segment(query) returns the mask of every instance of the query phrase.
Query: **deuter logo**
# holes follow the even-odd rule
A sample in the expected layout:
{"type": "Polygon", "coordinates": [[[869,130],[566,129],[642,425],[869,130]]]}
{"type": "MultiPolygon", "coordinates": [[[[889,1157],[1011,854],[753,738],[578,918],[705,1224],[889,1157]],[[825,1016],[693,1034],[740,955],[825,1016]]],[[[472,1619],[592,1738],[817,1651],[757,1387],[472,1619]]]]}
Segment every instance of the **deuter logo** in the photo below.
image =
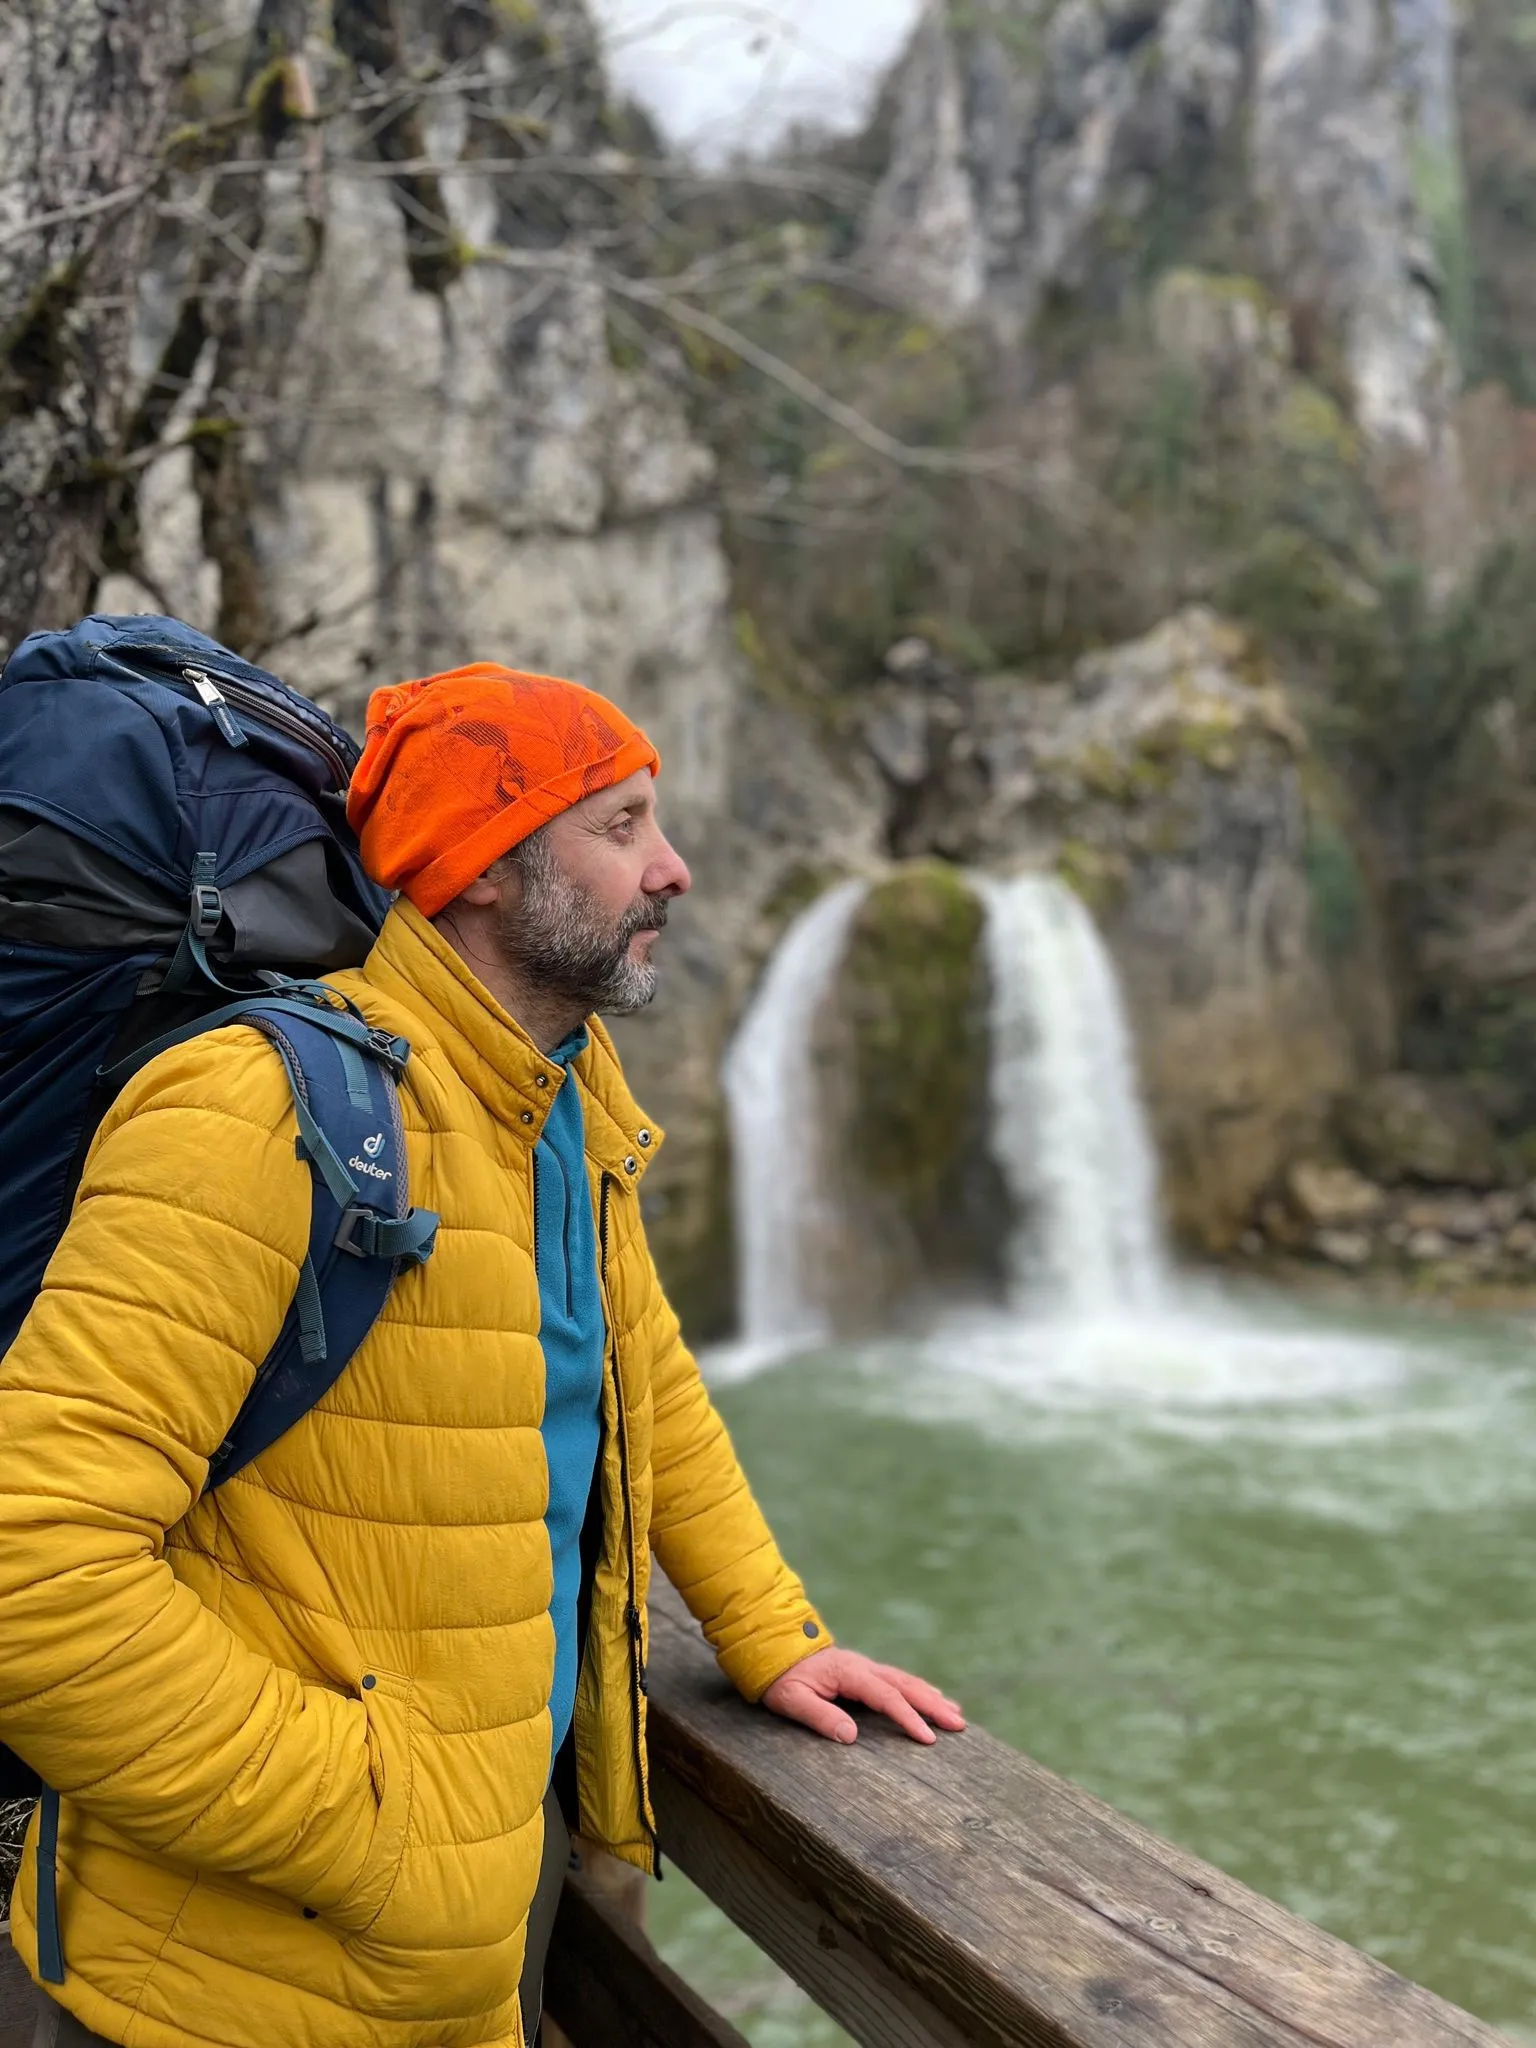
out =
{"type": "Polygon", "coordinates": [[[392,1172],[373,1163],[383,1149],[386,1141],[384,1132],[379,1132],[364,1140],[361,1148],[363,1156],[355,1156],[348,1160],[348,1166],[353,1171],[380,1181],[387,1181],[393,1177],[392,1172]]]}

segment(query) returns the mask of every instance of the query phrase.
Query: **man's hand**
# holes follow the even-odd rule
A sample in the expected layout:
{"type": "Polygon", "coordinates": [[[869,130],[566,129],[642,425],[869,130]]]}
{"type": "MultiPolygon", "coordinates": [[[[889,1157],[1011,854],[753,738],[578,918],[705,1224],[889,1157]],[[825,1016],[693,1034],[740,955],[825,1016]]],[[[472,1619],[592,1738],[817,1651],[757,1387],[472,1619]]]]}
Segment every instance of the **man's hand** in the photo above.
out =
{"type": "Polygon", "coordinates": [[[762,1704],[782,1717],[799,1722],[828,1739],[852,1744],[857,1738],[857,1723],[834,1703],[840,1698],[856,1701],[879,1710],[914,1740],[928,1745],[936,1740],[930,1721],[946,1731],[959,1732],[967,1725],[958,1706],[925,1681],[857,1653],[833,1646],[809,1655],[773,1682],[762,1696],[762,1704]]]}

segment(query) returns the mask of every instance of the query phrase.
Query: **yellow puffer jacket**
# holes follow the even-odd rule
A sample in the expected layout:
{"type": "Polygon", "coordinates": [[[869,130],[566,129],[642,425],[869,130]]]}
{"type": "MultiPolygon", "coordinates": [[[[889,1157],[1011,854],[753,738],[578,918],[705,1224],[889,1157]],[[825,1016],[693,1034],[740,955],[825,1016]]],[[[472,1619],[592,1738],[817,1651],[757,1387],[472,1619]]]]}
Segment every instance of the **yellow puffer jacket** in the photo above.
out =
{"type": "MultiPolygon", "coordinates": [[[[334,978],[370,1017],[414,1046],[402,1095],[412,1199],[443,1218],[435,1257],[398,1279],[382,1318],[334,1388],[285,1438],[212,1496],[199,1497],[207,1466],[288,1311],[307,1240],[311,1188],[279,1060],[251,1029],[224,1029],[160,1056],[128,1087],[103,1124],[42,1294],[0,1368],[0,1731],[63,1795],[58,1890],[68,1979],[56,1994],[88,2027],[132,2048],[522,2048],[516,1993],[541,1844],[553,1661],[538,1288],[532,1255],[532,1152],[560,1076],[423,918],[397,905],[365,969],[334,978]]],[[[654,1856],[645,1769],[644,1610],[652,1551],[685,1596],[735,1684],[749,1697],[830,1638],[776,1550],[660,1288],[640,1222],[637,1188],[660,1140],[629,1098],[610,1040],[599,1027],[574,1073],[582,1095],[609,1330],[600,1470],[604,1535],[574,1716],[583,1833],[644,1868],[654,1856]]],[[[13,1908],[17,1948],[35,1965],[33,1857],[28,1856],[13,1908]]]]}

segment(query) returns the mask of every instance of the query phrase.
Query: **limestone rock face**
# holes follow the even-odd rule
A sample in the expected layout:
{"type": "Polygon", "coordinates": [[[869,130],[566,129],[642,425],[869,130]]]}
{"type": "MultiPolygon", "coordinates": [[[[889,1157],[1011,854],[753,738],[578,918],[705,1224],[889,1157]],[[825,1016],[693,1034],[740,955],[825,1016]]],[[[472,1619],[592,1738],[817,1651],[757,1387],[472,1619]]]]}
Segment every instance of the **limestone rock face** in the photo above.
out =
{"type": "Polygon", "coordinates": [[[931,7],[920,23],[905,61],[898,99],[891,166],[873,200],[863,233],[864,259],[878,270],[901,273],[912,305],[942,322],[965,317],[977,307],[985,287],[987,254],[977,195],[968,172],[965,93],[959,65],[940,10],[931,7]]]}
{"type": "Polygon", "coordinates": [[[891,161],[869,211],[865,259],[931,316],[956,319],[979,308],[1007,339],[1023,340],[1048,290],[1082,284],[1092,257],[1092,234],[1110,208],[1132,219],[1151,203],[1153,178],[1173,165],[1191,131],[1207,143],[1225,130],[1238,106],[1245,14],[1237,0],[1070,0],[1058,6],[969,10],[963,33],[940,0],[931,0],[897,82],[891,161]]]}
{"type": "Polygon", "coordinates": [[[1455,490],[1457,456],[1450,410],[1456,383],[1434,237],[1454,225],[1457,202],[1452,0],[1258,0],[1064,0],[1057,7],[949,9],[932,0],[898,80],[889,164],[868,213],[864,259],[931,317],[984,319],[1009,346],[1025,348],[1047,297],[1126,269],[1114,252],[1159,242],[1158,208],[1231,209],[1236,185],[1259,226],[1256,260],[1303,331],[1304,346],[1339,345],[1359,427],[1380,451],[1428,463],[1441,491],[1455,490]]]}
{"type": "MultiPolygon", "coordinates": [[[[1454,521],[1460,492],[1460,455],[1451,414],[1457,378],[1441,311],[1444,287],[1432,246],[1432,223],[1417,203],[1412,180],[1419,106],[1428,132],[1443,126],[1451,97],[1436,62],[1442,43],[1424,30],[1441,27],[1449,5],[1400,6],[1402,69],[1394,76],[1393,14],[1368,0],[1263,0],[1252,140],[1255,183],[1262,200],[1269,273],[1283,281],[1287,301],[1339,337],[1356,419],[1369,442],[1384,454],[1427,466],[1439,521],[1454,521]]],[[[1436,553],[1444,554],[1453,542],[1447,530],[1425,536],[1436,553]]],[[[1453,141],[1447,133],[1437,145],[1448,166],[1453,141]]]]}
{"type": "MultiPolygon", "coordinates": [[[[272,633],[256,656],[361,731],[368,692],[379,684],[481,658],[571,675],[610,695],[649,730],[662,753],[662,820],[697,876],[696,894],[677,908],[659,953],[663,990],[652,1010],[617,1027],[634,1089],[669,1138],[646,1185],[647,1222],[690,1336],[701,1340],[730,1327],[733,1286],[719,1060],[754,973],[784,920],[774,905],[788,877],[867,863],[880,833],[878,790],[834,769],[811,724],[755,691],[732,629],[731,586],[710,449],[687,420],[664,355],[635,364],[611,343],[606,304],[580,221],[561,216],[544,233],[499,215],[502,200],[470,160],[444,183],[445,200],[466,246],[487,251],[437,292],[414,289],[404,223],[383,179],[334,179],[323,254],[254,451],[256,578],[272,633]]],[[[222,570],[206,553],[189,454],[181,448],[153,464],[139,498],[145,561],[157,592],[112,576],[98,594],[101,609],[172,609],[210,631],[219,627],[222,570]]],[[[579,155],[597,148],[588,109],[555,106],[549,146],[579,155]]],[[[450,158],[464,140],[450,131],[434,142],[450,158]]]]}
{"type": "Polygon", "coordinates": [[[1065,680],[1040,684],[1012,674],[958,680],[932,668],[926,679],[889,685],[885,716],[901,692],[911,719],[921,718],[930,772],[918,790],[892,791],[903,852],[931,851],[994,871],[1051,865],[1087,898],[1113,951],[1134,1022],[1145,1090],[1163,1161],[1164,1190],[1175,1229],[1187,1241],[1222,1250],[1236,1239],[1262,1189],[1325,1128],[1336,1097],[1386,1056],[1393,1022],[1368,902],[1362,890],[1332,958],[1320,926],[1311,861],[1316,825],[1307,794],[1307,749],[1283,688],[1243,633],[1198,607],[1179,615],[1142,640],[1082,660],[1065,680]]]}
{"type": "MultiPolygon", "coordinates": [[[[616,367],[609,355],[601,290],[573,256],[573,271],[528,301],[528,278],[495,266],[473,267],[439,298],[411,289],[401,220],[379,180],[337,184],[324,257],[281,401],[282,416],[306,425],[293,447],[269,446],[258,513],[261,577],[276,636],[267,658],[291,680],[357,726],[369,690],[381,681],[480,657],[580,674],[653,726],[686,806],[710,814],[725,801],[725,742],[736,660],[728,623],[728,572],[709,491],[713,459],[687,428],[665,382],[616,367]]],[[[174,607],[210,629],[217,621],[218,570],[204,558],[183,453],[165,456],[147,481],[149,564],[174,607]]],[[[104,603],[132,601],[133,590],[108,585],[104,603]]]]}

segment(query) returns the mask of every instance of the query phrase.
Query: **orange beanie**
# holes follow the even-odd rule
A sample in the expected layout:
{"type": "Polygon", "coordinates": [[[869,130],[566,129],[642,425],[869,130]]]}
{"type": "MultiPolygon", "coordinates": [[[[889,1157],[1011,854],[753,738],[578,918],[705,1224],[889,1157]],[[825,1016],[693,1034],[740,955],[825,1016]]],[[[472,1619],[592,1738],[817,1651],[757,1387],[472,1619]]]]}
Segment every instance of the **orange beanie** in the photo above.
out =
{"type": "Polygon", "coordinates": [[[601,695],[573,682],[484,663],[376,690],[369,700],[365,746],[349,787],[347,809],[369,876],[385,887],[401,890],[427,917],[435,915],[503,855],[563,810],[645,768],[656,775],[660,758],[646,735],[601,695]]]}

